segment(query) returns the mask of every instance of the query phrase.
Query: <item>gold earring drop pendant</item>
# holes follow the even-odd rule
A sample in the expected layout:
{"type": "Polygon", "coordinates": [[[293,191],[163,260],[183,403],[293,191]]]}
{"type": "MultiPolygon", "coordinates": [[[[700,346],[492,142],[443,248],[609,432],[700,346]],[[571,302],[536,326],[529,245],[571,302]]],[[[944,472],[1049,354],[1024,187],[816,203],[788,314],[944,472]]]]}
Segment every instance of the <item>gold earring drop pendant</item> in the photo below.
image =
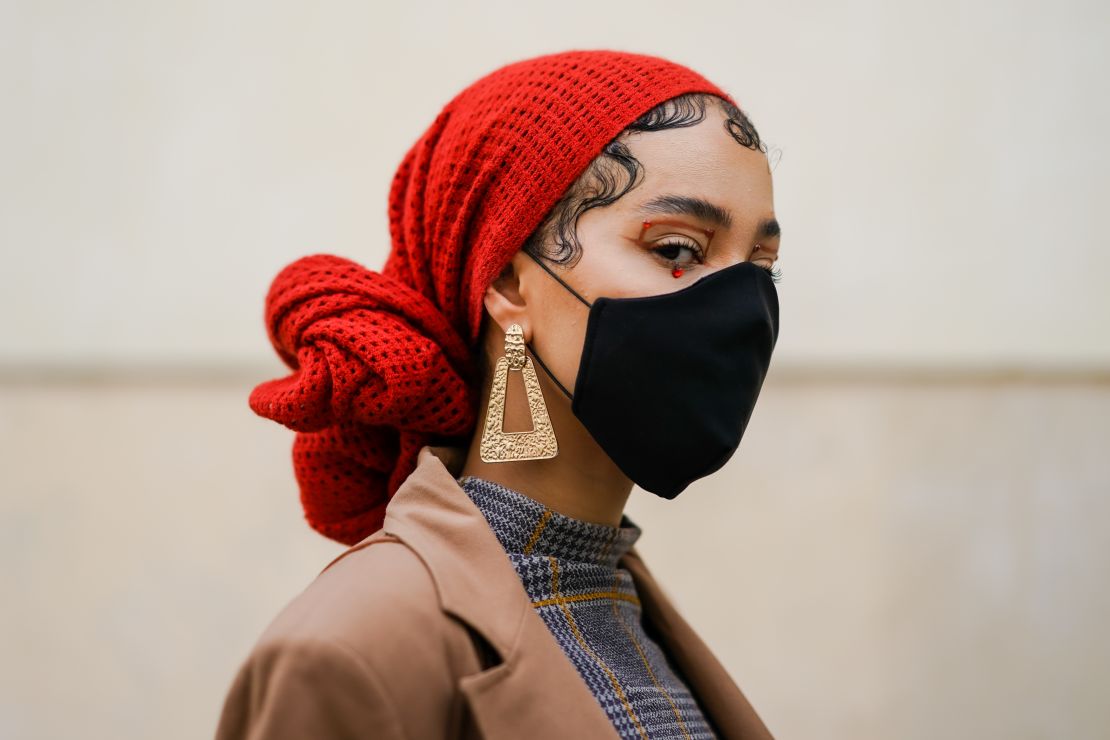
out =
{"type": "Polygon", "coordinates": [[[514,323],[507,330],[505,336],[505,355],[498,359],[494,373],[480,447],[480,459],[485,462],[502,462],[518,460],[537,460],[555,457],[558,453],[557,442],[532,359],[526,355],[522,327],[514,323]],[[505,432],[503,428],[509,369],[521,371],[529,407],[532,424],[532,430],[517,432],[505,432]]]}

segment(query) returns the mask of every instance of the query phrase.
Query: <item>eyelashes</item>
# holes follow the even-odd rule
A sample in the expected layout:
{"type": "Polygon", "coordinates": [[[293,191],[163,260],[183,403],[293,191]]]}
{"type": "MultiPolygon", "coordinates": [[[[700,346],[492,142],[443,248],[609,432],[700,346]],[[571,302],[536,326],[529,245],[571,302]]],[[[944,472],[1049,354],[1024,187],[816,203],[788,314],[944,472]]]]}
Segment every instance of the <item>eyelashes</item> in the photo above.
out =
{"type": "MultiPolygon", "coordinates": [[[[692,264],[704,264],[704,253],[700,245],[691,240],[671,240],[662,242],[650,250],[671,267],[679,267],[685,270],[692,264]],[[683,248],[694,254],[692,260],[684,263],[676,258],[683,248]]],[[[769,267],[761,265],[757,265],[771,276],[772,280],[777,284],[783,280],[781,268],[773,265],[769,267]]]]}
{"type": "Polygon", "coordinates": [[[769,273],[772,278],[773,282],[777,283],[781,282],[782,278],[782,273],[781,268],[775,267],[767,267],[759,266],[764,270],[769,273]]]}
{"type": "Polygon", "coordinates": [[[653,247],[651,251],[658,255],[667,262],[684,266],[691,263],[680,264],[675,256],[671,256],[663,253],[684,249],[689,250],[694,256],[692,263],[700,264],[704,262],[704,254],[700,245],[693,241],[679,240],[663,241],[655,247],[653,247]]]}

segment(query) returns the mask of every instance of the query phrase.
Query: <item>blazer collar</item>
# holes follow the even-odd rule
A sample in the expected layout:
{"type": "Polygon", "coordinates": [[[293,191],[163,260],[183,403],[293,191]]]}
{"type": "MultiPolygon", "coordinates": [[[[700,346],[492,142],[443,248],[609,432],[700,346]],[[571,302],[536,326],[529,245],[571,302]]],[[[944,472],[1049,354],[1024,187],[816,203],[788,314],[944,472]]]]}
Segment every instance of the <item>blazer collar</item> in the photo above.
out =
{"type": "MultiPolygon", "coordinates": [[[[390,499],[381,531],[407,542],[421,556],[433,576],[442,609],[467,623],[494,647],[503,663],[461,679],[460,686],[487,738],[531,737],[570,737],[599,738],[618,737],[615,729],[532,605],[504,549],[481,512],[456,481],[466,457],[465,448],[426,445],[418,453],[417,467],[390,499]]],[[[632,574],[645,615],[659,635],[664,648],[701,703],[721,737],[768,740],[772,737],[724,668],[671,603],[632,546],[618,562],[632,574]]]]}
{"type": "Polygon", "coordinates": [[[504,658],[510,653],[524,612],[530,607],[526,594],[519,587],[519,578],[483,515],[456,481],[466,454],[462,448],[425,446],[420,450],[416,469],[399,488],[388,504],[382,529],[385,533],[397,536],[411,544],[422,557],[432,574],[444,610],[462,619],[480,632],[504,658]]]}
{"type": "Polygon", "coordinates": [[[467,623],[490,643],[502,659],[499,664],[459,679],[459,687],[484,738],[495,740],[526,737],[542,740],[571,737],[592,738],[615,738],[620,737],[605,713],[534,609],[505,551],[484,516],[455,480],[466,457],[463,448],[425,446],[420,450],[416,469],[402,484],[388,503],[382,533],[397,537],[415,549],[430,570],[438,592],[442,609],[467,623]]]}

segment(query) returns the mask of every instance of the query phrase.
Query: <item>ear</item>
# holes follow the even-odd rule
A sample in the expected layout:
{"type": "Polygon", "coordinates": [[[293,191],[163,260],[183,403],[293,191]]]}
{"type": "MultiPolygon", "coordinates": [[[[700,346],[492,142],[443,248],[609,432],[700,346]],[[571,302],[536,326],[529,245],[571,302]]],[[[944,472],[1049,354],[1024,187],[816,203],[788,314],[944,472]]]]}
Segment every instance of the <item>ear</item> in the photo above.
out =
{"type": "Polygon", "coordinates": [[[487,288],[484,298],[484,306],[491,319],[500,327],[503,334],[514,323],[521,325],[525,341],[530,341],[531,333],[527,304],[520,289],[519,268],[524,256],[518,251],[503,271],[487,288]]]}

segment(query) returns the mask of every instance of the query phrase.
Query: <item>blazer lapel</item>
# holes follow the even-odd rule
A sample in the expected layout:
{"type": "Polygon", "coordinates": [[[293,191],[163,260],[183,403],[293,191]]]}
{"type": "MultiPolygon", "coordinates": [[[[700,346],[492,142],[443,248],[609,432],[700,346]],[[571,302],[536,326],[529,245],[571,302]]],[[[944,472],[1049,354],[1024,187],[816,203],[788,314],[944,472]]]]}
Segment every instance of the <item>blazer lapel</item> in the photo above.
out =
{"type": "Polygon", "coordinates": [[[534,738],[545,740],[564,740],[568,738],[598,739],[619,738],[618,733],[580,675],[563,653],[542,620],[530,607],[520,625],[519,649],[512,651],[501,665],[462,678],[458,684],[484,737],[499,740],[534,738]]]}
{"type": "Polygon", "coordinates": [[[382,532],[403,540],[415,549],[432,572],[443,610],[464,621],[490,643],[502,662],[477,673],[461,677],[458,684],[484,737],[493,740],[554,740],[568,738],[615,738],[620,737],[591,691],[532,606],[517,573],[481,511],[472,502],[455,480],[464,460],[464,449],[453,447],[424,446],[419,453],[416,470],[401,485],[387,506],[382,532]]]}
{"type": "Polygon", "coordinates": [[[696,696],[720,734],[725,738],[743,740],[772,740],[772,736],[747,699],[709,648],[680,614],[646,567],[638,552],[634,546],[622,557],[620,564],[630,571],[639,593],[645,618],[649,620],[661,637],[665,651],[684,676],[692,693],[696,696]]]}

